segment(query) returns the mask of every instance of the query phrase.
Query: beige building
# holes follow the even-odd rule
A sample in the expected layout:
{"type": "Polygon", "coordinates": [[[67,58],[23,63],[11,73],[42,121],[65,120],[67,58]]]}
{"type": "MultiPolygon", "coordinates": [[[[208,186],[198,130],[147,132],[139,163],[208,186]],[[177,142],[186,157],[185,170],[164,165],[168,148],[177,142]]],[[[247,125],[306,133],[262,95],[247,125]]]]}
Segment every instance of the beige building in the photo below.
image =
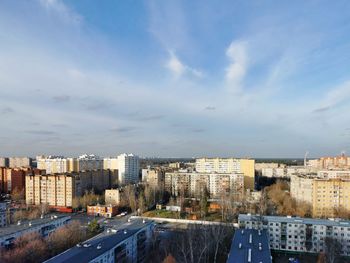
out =
{"type": "Polygon", "coordinates": [[[120,190],[118,189],[106,189],[105,192],[105,201],[106,205],[119,205],[120,201],[120,190]]]}
{"type": "Polygon", "coordinates": [[[308,165],[311,166],[321,169],[325,169],[342,168],[350,168],[350,157],[349,157],[344,154],[341,154],[343,155],[332,157],[322,157],[318,159],[308,161],[308,165]]]}
{"type": "Polygon", "coordinates": [[[299,202],[305,202],[311,205],[313,202],[313,185],[314,179],[318,177],[317,176],[316,174],[307,175],[297,174],[293,174],[291,175],[290,188],[290,193],[292,198],[299,202]]]}
{"type": "Polygon", "coordinates": [[[10,157],[9,160],[9,166],[10,168],[27,167],[31,167],[32,163],[32,159],[28,157],[10,157]]]}
{"type": "Polygon", "coordinates": [[[146,183],[150,186],[154,188],[158,188],[160,189],[164,188],[164,183],[165,171],[161,169],[154,169],[148,168],[146,169],[142,169],[142,181],[146,183]]]}
{"type": "Polygon", "coordinates": [[[99,170],[87,171],[76,173],[57,174],[39,175],[27,175],[25,179],[26,185],[26,203],[34,205],[45,204],[55,207],[72,207],[72,202],[74,197],[82,196],[86,190],[94,189],[101,191],[109,187],[110,187],[110,175],[109,171],[99,170]]]}
{"type": "Polygon", "coordinates": [[[350,212],[350,180],[342,179],[320,179],[314,180],[313,193],[313,217],[337,217],[336,213],[338,209],[344,209],[350,212]]]}
{"type": "Polygon", "coordinates": [[[200,158],[196,160],[196,171],[200,173],[244,173],[244,188],[254,190],[255,180],[255,160],[251,159],[247,159],[225,158],[200,158]]]}
{"type": "Polygon", "coordinates": [[[204,189],[207,190],[211,198],[220,198],[222,194],[226,194],[230,193],[235,194],[239,197],[243,196],[244,190],[244,173],[209,173],[187,172],[170,172],[165,174],[165,190],[169,191],[172,195],[177,196],[183,194],[188,197],[199,197],[204,189]]]}

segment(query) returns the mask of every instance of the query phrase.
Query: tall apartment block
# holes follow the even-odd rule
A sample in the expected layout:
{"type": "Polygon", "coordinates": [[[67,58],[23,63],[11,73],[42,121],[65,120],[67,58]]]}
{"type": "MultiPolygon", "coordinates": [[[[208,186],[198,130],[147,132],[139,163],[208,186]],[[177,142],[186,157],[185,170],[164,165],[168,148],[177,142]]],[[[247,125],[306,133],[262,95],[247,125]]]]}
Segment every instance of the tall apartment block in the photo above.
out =
{"type": "Polygon", "coordinates": [[[27,167],[31,167],[32,165],[32,158],[26,157],[10,157],[9,160],[9,166],[10,168],[27,167]]]}
{"type": "Polygon", "coordinates": [[[101,170],[96,170],[92,171],[77,172],[62,174],[34,175],[27,175],[25,179],[26,181],[26,203],[34,205],[47,204],[57,209],[58,210],[71,207],[74,197],[82,196],[86,190],[94,189],[102,191],[103,190],[110,187],[110,176],[109,171],[101,170]]]}
{"type": "MultiPolygon", "coordinates": [[[[291,186],[290,190],[291,196],[300,202],[305,202],[312,205],[312,213],[314,217],[336,217],[338,210],[344,209],[350,211],[350,179],[343,179],[348,178],[347,176],[341,177],[336,177],[338,173],[332,173],[332,177],[328,178],[324,173],[319,173],[317,174],[294,174],[291,178],[291,186]]],[[[339,174],[343,176],[343,173],[339,174]]]]}
{"type": "Polygon", "coordinates": [[[76,158],[66,158],[62,156],[37,156],[37,168],[45,170],[47,174],[65,173],[70,172],[76,172],[92,170],[98,170],[103,169],[103,160],[97,156],[84,154],[76,158]]]}
{"type": "Polygon", "coordinates": [[[142,181],[146,183],[153,188],[156,188],[163,189],[164,187],[165,171],[161,169],[156,168],[152,169],[150,168],[146,168],[148,169],[142,169],[142,181]]]}
{"type": "Polygon", "coordinates": [[[223,158],[201,158],[196,160],[196,171],[200,173],[244,173],[244,188],[254,190],[255,180],[254,181],[255,175],[255,160],[249,159],[224,158],[223,158]]]}
{"type": "Polygon", "coordinates": [[[0,157],[0,167],[8,167],[9,165],[9,158],[4,157],[0,157]]]}
{"type": "Polygon", "coordinates": [[[166,172],[165,175],[165,189],[171,193],[172,195],[177,196],[183,193],[188,197],[200,196],[201,192],[206,188],[209,193],[211,198],[220,198],[224,192],[227,194],[231,193],[237,196],[237,198],[242,197],[244,192],[244,173],[205,173],[191,172],[193,173],[185,172],[166,172]]]}
{"type": "Polygon", "coordinates": [[[123,184],[135,183],[139,181],[139,157],[132,154],[122,154],[118,156],[118,174],[120,183],[123,184]]]}
{"type": "Polygon", "coordinates": [[[313,219],[309,218],[273,216],[264,216],[245,214],[240,214],[238,218],[240,228],[247,229],[263,229],[268,231],[270,246],[271,249],[275,250],[295,252],[306,252],[315,253],[324,252],[326,247],[326,238],[329,237],[338,241],[341,247],[340,255],[350,256],[350,221],[340,220],[313,219]]]}

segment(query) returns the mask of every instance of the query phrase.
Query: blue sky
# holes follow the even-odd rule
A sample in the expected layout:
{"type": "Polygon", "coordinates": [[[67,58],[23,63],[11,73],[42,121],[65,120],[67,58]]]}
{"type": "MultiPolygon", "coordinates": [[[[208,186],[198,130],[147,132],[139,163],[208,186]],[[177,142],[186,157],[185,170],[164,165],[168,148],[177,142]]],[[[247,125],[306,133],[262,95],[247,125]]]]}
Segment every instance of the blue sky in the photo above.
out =
{"type": "Polygon", "coordinates": [[[350,1],[152,1],[40,0],[22,1],[2,0],[0,4],[0,155],[21,155],[56,154],[75,155],[86,152],[105,156],[123,152],[133,152],[143,156],[183,157],[204,156],[301,157],[308,150],[311,156],[333,155],[350,149],[350,1]]]}

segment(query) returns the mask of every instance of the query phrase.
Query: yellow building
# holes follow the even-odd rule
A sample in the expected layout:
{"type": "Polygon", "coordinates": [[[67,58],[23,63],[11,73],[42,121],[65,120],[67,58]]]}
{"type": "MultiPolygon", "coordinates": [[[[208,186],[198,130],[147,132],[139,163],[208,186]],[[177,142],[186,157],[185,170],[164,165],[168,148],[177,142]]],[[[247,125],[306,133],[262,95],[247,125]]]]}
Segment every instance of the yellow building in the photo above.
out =
{"type": "Polygon", "coordinates": [[[196,171],[200,173],[214,173],[212,172],[221,173],[244,173],[244,188],[254,190],[255,179],[255,160],[251,159],[247,159],[225,158],[200,158],[196,160],[196,171]]]}
{"type": "Polygon", "coordinates": [[[350,212],[350,180],[342,179],[315,179],[313,183],[313,217],[337,217],[336,212],[340,209],[344,209],[350,212]]]}

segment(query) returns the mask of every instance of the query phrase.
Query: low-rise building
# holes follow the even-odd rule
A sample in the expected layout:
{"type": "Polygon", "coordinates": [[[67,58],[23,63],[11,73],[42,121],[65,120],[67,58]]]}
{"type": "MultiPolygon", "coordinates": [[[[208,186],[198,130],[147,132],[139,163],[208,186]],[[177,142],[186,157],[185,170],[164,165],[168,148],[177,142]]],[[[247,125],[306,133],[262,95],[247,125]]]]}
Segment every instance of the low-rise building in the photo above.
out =
{"type": "Polygon", "coordinates": [[[154,222],[138,219],[133,219],[129,222],[124,224],[117,228],[108,229],[102,234],[87,241],[80,247],[74,247],[46,261],[46,263],[74,263],[78,262],[95,263],[108,263],[121,262],[140,263],[147,262],[151,244],[151,239],[153,235],[154,226],[154,222]]]}
{"type": "Polygon", "coordinates": [[[231,244],[231,248],[228,257],[227,263],[247,262],[254,263],[272,263],[272,259],[270,250],[269,241],[267,230],[242,229],[235,231],[235,233],[231,244]]]}
{"type": "Polygon", "coordinates": [[[109,204],[114,205],[119,205],[120,201],[120,190],[118,189],[106,189],[105,192],[105,203],[109,205],[109,204]]]}
{"type": "Polygon", "coordinates": [[[87,214],[90,215],[96,216],[100,216],[108,218],[114,217],[118,212],[118,208],[117,206],[107,205],[98,205],[100,204],[93,206],[87,206],[87,214]]]}
{"type": "Polygon", "coordinates": [[[17,238],[29,233],[38,233],[44,237],[48,236],[52,232],[58,228],[65,225],[70,222],[71,218],[70,216],[56,215],[47,216],[42,218],[36,219],[29,221],[28,220],[20,222],[20,220],[17,224],[8,226],[0,229],[0,247],[4,247],[7,248],[11,246],[17,238]]]}
{"type": "Polygon", "coordinates": [[[337,241],[340,246],[340,254],[346,256],[350,256],[350,221],[335,219],[330,220],[324,219],[317,219],[294,217],[289,216],[285,217],[281,216],[264,216],[245,214],[240,214],[238,218],[240,228],[247,229],[267,230],[269,237],[270,249],[277,250],[295,252],[304,252],[317,253],[324,252],[326,248],[326,237],[331,238],[337,241]]]}

